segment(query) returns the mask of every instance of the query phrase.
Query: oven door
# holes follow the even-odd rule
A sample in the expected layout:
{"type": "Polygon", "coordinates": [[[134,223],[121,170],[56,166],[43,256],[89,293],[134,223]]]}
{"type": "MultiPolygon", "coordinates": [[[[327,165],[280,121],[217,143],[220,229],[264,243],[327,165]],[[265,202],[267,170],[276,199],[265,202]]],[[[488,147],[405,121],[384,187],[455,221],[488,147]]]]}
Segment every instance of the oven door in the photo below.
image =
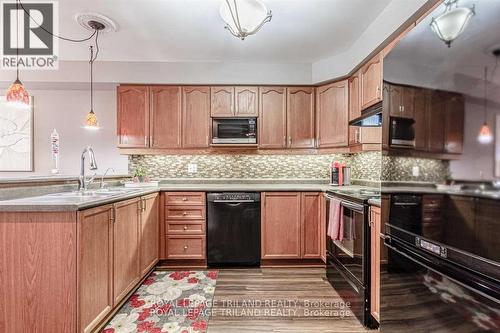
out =
{"type": "Polygon", "coordinates": [[[365,207],[361,204],[341,200],[341,204],[343,208],[343,240],[333,240],[327,236],[327,250],[345,270],[350,279],[355,279],[358,284],[365,285],[365,278],[364,265],[366,259],[364,255],[365,231],[365,207]]]}
{"type": "Polygon", "coordinates": [[[212,137],[212,144],[253,144],[257,143],[256,138],[257,131],[256,130],[256,118],[242,118],[238,119],[222,118],[213,118],[212,137]]]}

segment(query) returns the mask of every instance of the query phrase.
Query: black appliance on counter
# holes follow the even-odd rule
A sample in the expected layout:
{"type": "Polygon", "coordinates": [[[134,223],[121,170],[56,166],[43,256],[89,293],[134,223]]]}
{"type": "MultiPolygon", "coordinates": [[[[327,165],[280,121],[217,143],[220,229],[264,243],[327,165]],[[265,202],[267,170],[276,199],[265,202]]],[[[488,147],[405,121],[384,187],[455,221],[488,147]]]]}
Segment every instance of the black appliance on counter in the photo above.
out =
{"type": "Polygon", "coordinates": [[[212,144],[257,144],[257,123],[256,118],[213,118],[212,129],[212,144]]]}
{"type": "Polygon", "coordinates": [[[370,313],[370,255],[369,216],[368,199],[379,197],[380,193],[376,190],[340,190],[336,191],[330,190],[325,194],[327,202],[327,216],[329,216],[330,200],[339,200],[343,208],[344,232],[346,236],[343,240],[333,240],[328,236],[326,237],[327,255],[327,279],[344,301],[350,303],[350,310],[365,327],[376,327],[376,322],[372,317],[370,313]]]}
{"type": "Polygon", "coordinates": [[[392,117],[390,119],[390,146],[397,148],[415,148],[416,143],[415,140],[415,127],[414,129],[415,120],[406,118],[392,117]]]}
{"type": "Polygon", "coordinates": [[[387,268],[381,270],[381,297],[383,301],[381,311],[381,328],[383,332],[398,332],[406,330],[411,327],[411,331],[461,332],[500,331],[500,269],[499,254],[484,251],[481,247],[487,244],[478,244],[476,233],[482,226],[471,227],[470,231],[457,234],[458,217],[465,213],[450,200],[445,199],[443,210],[440,217],[434,215],[430,223],[422,213],[422,196],[418,194],[392,194],[389,221],[385,226],[384,242],[388,249],[387,268]],[[476,247],[463,248],[462,244],[470,244],[476,242],[476,247]]]}
{"type": "Polygon", "coordinates": [[[227,193],[207,193],[207,262],[209,266],[223,266],[227,265],[238,266],[260,266],[261,248],[260,193],[256,193],[226,192],[227,193]]]}

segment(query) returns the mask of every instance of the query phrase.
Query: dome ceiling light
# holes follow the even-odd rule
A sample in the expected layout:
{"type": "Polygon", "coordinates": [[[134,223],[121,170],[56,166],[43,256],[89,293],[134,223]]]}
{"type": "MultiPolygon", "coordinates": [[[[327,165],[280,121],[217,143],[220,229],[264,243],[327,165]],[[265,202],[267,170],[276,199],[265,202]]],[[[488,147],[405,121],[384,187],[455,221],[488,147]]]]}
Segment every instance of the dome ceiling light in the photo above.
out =
{"type": "Polygon", "coordinates": [[[225,28],[234,36],[243,40],[250,35],[256,34],[262,27],[266,23],[271,21],[272,15],[271,10],[268,10],[263,2],[259,0],[225,0],[221,5],[219,13],[221,17],[226,24],[225,28]]]}
{"type": "Polygon", "coordinates": [[[445,12],[436,17],[433,17],[430,25],[435,34],[450,48],[452,42],[463,32],[469,23],[471,18],[475,15],[475,9],[474,5],[470,8],[466,7],[458,7],[458,0],[447,0],[445,3],[445,12]]]}

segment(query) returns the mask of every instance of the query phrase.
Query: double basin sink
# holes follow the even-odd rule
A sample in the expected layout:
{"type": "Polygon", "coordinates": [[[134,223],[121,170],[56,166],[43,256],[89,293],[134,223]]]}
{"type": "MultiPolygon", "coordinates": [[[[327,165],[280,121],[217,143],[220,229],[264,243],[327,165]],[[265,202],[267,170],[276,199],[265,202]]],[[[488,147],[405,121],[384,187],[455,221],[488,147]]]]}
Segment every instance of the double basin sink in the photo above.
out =
{"type": "Polygon", "coordinates": [[[105,199],[105,198],[133,193],[142,190],[137,188],[122,188],[110,188],[91,190],[81,191],[63,192],[50,194],[43,196],[46,198],[50,198],[52,199],[57,198],[74,199],[78,198],[85,199],[105,199]]]}

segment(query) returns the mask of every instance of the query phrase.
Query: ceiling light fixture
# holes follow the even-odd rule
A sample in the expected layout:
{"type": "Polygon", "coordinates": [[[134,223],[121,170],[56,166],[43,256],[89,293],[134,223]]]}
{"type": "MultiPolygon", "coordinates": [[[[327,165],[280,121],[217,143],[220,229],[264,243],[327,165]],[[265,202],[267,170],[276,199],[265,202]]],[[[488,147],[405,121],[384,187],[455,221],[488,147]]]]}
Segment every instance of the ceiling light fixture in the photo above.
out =
{"type": "Polygon", "coordinates": [[[99,53],[99,49],[98,40],[99,32],[105,28],[104,24],[96,21],[91,21],[87,23],[96,31],[96,37],[95,41],[96,51],[95,56],[93,46],[90,46],[90,58],[89,62],[90,66],[90,110],[85,119],[85,124],[84,128],[94,130],[99,129],[99,126],[96,114],[95,115],[93,104],[93,63],[97,58],[99,53]]]}
{"type": "Polygon", "coordinates": [[[474,4],[471,8],[465,7],[458,7],[458,0],[447,0],[445,3],[445,11],[437,17],[433,17],[430,25],[435,34],[450,48],[452,42],[464,31],[471,19],[475,14],[475,9],[474,4]]]}
{"type": "Polygon", "coordinates": [[[270,22],[272,18],[272,14],[271,10],[268,10],[263,2],[259,0],[224,0],[220,8],[220,16],[226,24],[225,28],[234,36],[243,40],[250,35],[256,34],[262,27],[265,23],[270,22]]]}
{"type": "Polygon", "coordinates": [[[484,99],[483,104],[484,102],[484,122],[480,129],[478,137],[478,142],[482,144],[489,144],[493,141],[494,137],[493,136],[492,131],[489,126],[487,120],[487,67],[485,67],[484,72],[484,99]]]}
{"type": "Polygon", "coordinates": [[[12,85],[8,89],[6,95],[6,104],[16,107],[21,108],[27,108],[30,103],[29,99],[29,95],[27,91],[22,83],[19,78],[19,17],[19,0],[16,0],[16,79],[12,85]]]}

